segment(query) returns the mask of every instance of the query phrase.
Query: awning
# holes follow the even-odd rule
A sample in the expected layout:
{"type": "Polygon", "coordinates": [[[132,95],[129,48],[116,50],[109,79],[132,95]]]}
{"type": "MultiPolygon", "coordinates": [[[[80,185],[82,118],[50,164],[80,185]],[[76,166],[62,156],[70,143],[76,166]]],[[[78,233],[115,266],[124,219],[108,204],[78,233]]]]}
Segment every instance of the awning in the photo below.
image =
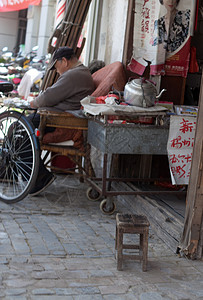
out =
{"type": "Polygon", "coordinates": [[[41,0],[0,0],[0,12],[16,11],[28,8],[29,5],[39,5],[39,4],[41,0]]]}

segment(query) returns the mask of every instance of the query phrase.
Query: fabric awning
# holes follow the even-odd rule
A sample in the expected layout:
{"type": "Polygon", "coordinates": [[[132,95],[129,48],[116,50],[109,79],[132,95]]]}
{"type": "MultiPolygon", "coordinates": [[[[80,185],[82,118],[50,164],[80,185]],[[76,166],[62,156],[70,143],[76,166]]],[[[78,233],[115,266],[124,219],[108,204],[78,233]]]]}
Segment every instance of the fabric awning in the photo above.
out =
{"type": "Polygon", "coordinates": [[[40,5],[38,4],[42,1],[40,0],[0,0],[0,12],[3,12],[16,11],[28,8],[29,5],[40,5]]]}

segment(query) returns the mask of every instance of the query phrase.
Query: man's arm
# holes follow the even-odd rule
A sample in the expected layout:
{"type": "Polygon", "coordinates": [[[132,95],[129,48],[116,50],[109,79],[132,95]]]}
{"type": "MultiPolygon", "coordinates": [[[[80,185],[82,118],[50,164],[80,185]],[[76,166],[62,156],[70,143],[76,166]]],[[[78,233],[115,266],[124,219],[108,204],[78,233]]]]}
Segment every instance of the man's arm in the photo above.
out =
{"type": "Polygon", "coordinates": [[[68,80],[68,79],[67,75],[66,77],[62,75],[63,76],[60,76],[56,83],[55,83],[50,87],[49,87],[37,97],[32,101],[30,102],[30,106],[31,108],[48,107],[52,107],[56,105],[62,101],[64,101],[64,99],[68,97],[69,93],[71,94],[71,80],[68,80]]]}

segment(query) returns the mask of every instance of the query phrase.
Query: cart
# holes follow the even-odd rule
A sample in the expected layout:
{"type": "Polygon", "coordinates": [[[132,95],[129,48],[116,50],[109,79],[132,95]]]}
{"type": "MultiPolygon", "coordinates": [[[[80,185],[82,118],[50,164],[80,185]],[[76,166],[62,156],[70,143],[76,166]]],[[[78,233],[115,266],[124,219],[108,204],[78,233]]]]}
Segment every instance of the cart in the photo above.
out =
{"type": "MultiPolygon", "coordinates": [[[[77,164],[78,168],[77,176],[82,180],[84,179],[90,186],[87,190],[87,198],[92,201],[96,201],[104,197],[100,204],[101,211],[106,214],[111,214],[115,211],[116,205],[113,197],[120,195],[132,195],[162,193],[169,193],[169,191],[122,191],[111,190],[111,184],[114,182],[143,181],[143,178],[120,178],[112,177],[113,171],[113,167],[110,168],[109,176],[107,173],[107,167],[113,160],[115,154],[147,154],[154,155],[167,154],[167,145],[169,128],[168,125],[161,125],[161,117],[164,113],[156,114],[155,119],[155,124],[152,125],[129,123],[124,124],[116,123],[111,124],[106,120],[79,118],[69,113],[55,113],[46,111],[40,112],[41,116],[40,131],[36,130],[31,123],[25,116],[25,112],[28,108],[21,107],[21,111],[17,111],[9,109],[0,114],[0,200],[9,203],[17,202],[25,198],[34,186],[38,174],[39,166],[39,158],[42,150],[46,150],[48,154],[53,151],[62,155],[66,155],[77,164]],[[87,134],[87,141],[84,137],[84,149],[82,150],[69,146],[44,144],[43,141],[44,128],[47,126],[60,127],[66,130],[75,129],[81,130],[87,134]],[[103,156],[102,178],[95,177],[90,158],[90,147],[93,146],[101,152],[103,156]],[[42,133],[37,137],[39,132],[42,133]]],[[[63,170],[63,172],[71,173],[71,170],[63,170]]],[[[172,193],[178,191],[170,191],[172,193]]]]}
{"type": "Polygon", "coordinates": [[[104,197],[100,204],[101,211],[106,214],[113,214],[116,208],[114,196],[123,195],[141,195],[165,193],[177,193],[177,191],[167,191],[162,190],[152,191],[134,190],[128,191],[112,190],[111,186],[113,182],[133,182],[146,180],[146,178],[117,178],[116,176],[112,177],[114,173],[114,167],[113,160],[115,155],[120,154],[163,155],[167,155],[167,146],[169,130],[169,125],[167,124],[160,125],[162,119],[163,113],[157,113],[153,116],[156,119],[155,124],[151,125],[147,124],[124,123],[109,123],[107,118],[104,120],[94,119],[90,119],[88,123],[88,143],[93,146],[102,153],[103,159],[102,178],[88,178],[86,179],[90,187],[87,191],[87,196],[89,200],[96,201],[104,197]],[[108,172],[108,167],[110,164],[110,169],[108,172]]]}

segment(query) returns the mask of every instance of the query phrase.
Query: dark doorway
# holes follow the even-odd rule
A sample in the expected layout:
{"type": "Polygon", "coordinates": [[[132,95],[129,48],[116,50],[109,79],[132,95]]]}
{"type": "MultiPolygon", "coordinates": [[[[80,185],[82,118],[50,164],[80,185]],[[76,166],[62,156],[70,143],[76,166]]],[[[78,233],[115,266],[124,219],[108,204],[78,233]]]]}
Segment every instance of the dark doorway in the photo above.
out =
{"type": "Polygon", "coordinates": [[[25,10],[21,10],[20,9],[18,19],[19,19],[18,30],[17,40],[16,42],[15,53],[16,55],[19,51],[20,45],[24,45],[25,43],[26,32],[27,22],[27,9],[23,9],[25,10]]]}

